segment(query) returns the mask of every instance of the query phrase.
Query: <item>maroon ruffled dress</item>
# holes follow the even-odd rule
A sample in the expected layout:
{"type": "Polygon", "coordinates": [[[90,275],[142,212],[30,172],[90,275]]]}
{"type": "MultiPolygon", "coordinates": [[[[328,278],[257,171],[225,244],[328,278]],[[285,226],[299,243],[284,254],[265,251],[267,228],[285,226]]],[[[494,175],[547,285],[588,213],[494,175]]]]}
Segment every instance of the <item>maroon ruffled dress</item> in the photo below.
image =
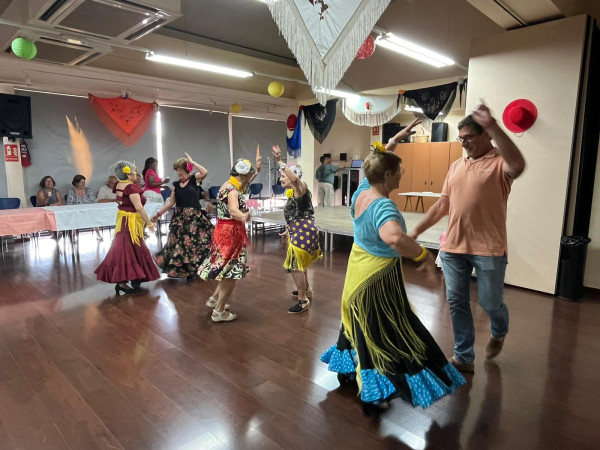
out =
{"type": "MultiPolygon", "coordinates": [[[[119,217],[116,219],[121,221],[120,231],[116,232],[110,249],[105,258],[95,271],[98,280],[109,283],[118,283],[130,281],[145,282],[158,279],[160,276],[142,235],[136,240],[140,243],[135,243],[131,235],[127,217],[119,217]]],[[[146,202],[142,189],[137,185],[132,183],[127,185],[123,190],[115,188],[120,211],[132,213],[139,217],[130,199],[130,194],[139,194],[143,206],[146,202]]]]}

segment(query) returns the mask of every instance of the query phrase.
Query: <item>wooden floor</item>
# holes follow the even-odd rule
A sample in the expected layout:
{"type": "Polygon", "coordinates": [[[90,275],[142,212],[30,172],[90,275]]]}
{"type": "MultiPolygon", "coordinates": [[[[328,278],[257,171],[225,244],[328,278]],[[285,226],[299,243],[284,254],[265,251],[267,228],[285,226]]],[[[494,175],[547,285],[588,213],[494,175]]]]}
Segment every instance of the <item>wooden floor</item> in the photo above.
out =
{"type": "MultiPolygon", "coordinates": [[[[89,232],[81,236],[79,258],[56,250],[53,240],[41,239],[38,252],[16,243],[0,259],[0,449],[341,449],[420,448],[443,449],[600,449],[600,301],[592,299],[576,304],[524,290],[507,288],[506,300],[511,312],[511,331],[497,363],[484,363],[482,356],[488,333],[487,317],[475,303],[477,372],[468,378],[468,385],[423,411],[396,398],[390,410],[378,419],[363,416],[354,388],[338,388],[336,378],[319,360],[319,355],[336,341],[339,323],[339,306],[350,243],[337,244],[337,250],[315,265],[311,277],[315,293],[312,310],[296,317],[286,314],[291,302],[292,279],[281,269],[284,253],[275,234],[254,241],[250,253],[251,273],[235,290],[231,309],[240,315],[236,322],[213,324],[204,303],[212,289],[210,284],[166,279],[151,283],[139,294],[115,297],[113,286],[97,282],[92,272],[110,247],[108,242],[98,244],[89,232]]],[[[424,285],[414,267],[406,265],[407,290],[417,312],[448,356],[453,346],[450,321],[441,279],[436,285],[424,285]]]]}

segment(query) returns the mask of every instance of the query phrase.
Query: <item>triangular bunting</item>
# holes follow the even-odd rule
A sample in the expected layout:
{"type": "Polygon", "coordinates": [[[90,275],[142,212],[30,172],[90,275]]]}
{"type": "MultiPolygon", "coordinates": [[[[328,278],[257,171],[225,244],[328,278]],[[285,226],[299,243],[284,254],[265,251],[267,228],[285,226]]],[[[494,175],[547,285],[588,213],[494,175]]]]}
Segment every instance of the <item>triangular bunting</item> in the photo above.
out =
{"type": "Polygon", "coordinates": [[[299,64],[319,102],[325,106],[329,91],[335,88],[356,56],[357,52],[390,2],[390,0],[265,0],[280,31],[299,64]]]}
{"type": "Polygon", "coordinates": [[[97,115],[104,125],[126,146],[132,146],[144,134],[151,122],[157,105],[156,103],[146,103],[137,101],[128,97],[102,98],[89,94],[89,101],[97,115]]]}

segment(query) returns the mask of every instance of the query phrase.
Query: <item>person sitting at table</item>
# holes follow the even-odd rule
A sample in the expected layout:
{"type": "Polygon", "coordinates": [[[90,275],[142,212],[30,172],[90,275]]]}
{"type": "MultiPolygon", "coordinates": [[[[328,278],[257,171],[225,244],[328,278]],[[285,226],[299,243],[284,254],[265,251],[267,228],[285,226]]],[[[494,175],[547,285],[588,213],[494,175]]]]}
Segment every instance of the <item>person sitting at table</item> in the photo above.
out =
{"type": "Polygon", "coordinates": [[[107,180],[107,183],[101,187],[98,193],[97,200],[98,203],[103,203],[116,202],[116,193],[114,192],[114,188],[116,185],[118,180],[114,175],[110,175],[107,180]]]}
{"type": "Polygon", "coordinates": [[[144,193],[148,201],[155,202],[163,202],[163,198],[161,194],[161,187],[168,184],[171,178],[167,177],[164,180],[159,177],[156,171],[158,163],[157,159],[150,157],[145,160],[144,170],[142,172],[145,184],[144,193]]]}
{"type": "MultiPolygon", "coordinates": [[[[66,204],[71,205],[89,204],[96,203],[96,197],[90,188],[86,186],[86,177],[80,174],[74,176],[72,182],[72,186],[67,193],[66,204]]],[[[104,239],[103,238],[98,227],[94,227],[94,231],[96,232],[98,242],[104,239]]]]}
{"type": "Polygon", "coordinates": [[[36,195],[36,206],[40,207],[49,206],[60,206],[63,204],[62,200],[62,196],[59,190],[55,189],[55,180],[49,175],[45,175],[41,180],[39,184],[39,188],[36,195]]]}
{"type": "Polygon", "coordinates": [[[168,240],[163,249],[154,256],[156,263],[170,278],[186,278],[189,282],[194,279],[201,263],[209,256],[211,240],[214,228],[206,211],[200,207],[200,183],[206,176],[208,172],[203,166],[193,161],[189,154],[185,153],[187,158],[179,158],[173,163],[173,167],[176,171],[178,178],[173,184],[174,189],[162,208],[151,218],[153,222],[175,205],[174,212],[170,223],[168,240]]]}
{"type": "Polygon", "coordinates": [[[154,225],[150,220],[144,208],[146,200],[140,187],[134,182],[136,178],[136,169],[132,162],[126,161],[119,161],[114,166],[115,174],[119,180],[115,188],[117,194],[118,212],[114,238],[109,251],[103,261],[94,272],[98,280],[108,283],[115,283],[115,291],[118,295],[121,291],[127,294],[137,292],[140,288],[141,283],[155,280],[160,277],[144,240],[144,227],[148,227],[150,231],[154,231],[154,225]],[[131,286],[126,284],[131,280],[131,286]]]}

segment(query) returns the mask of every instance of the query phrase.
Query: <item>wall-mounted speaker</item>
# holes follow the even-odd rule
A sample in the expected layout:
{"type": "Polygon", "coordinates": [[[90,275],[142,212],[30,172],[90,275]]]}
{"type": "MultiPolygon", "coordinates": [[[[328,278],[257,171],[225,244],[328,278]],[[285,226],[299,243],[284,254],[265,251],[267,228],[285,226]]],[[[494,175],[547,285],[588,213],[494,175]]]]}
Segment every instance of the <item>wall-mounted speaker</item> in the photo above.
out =
{"type": "Polygon", "coordinates": [[[0,136],[12,138],[32,138],[31,115],[31,101],[30,97],[5,94],[0,94],[0,136]]]}
{"type": "Polygon", "coordinates": [[[328,157],[326,158],[331,158],[331,153],[324,153],[323,156],[328,157]]]}
{"type": "Polygon", "coordinates": [[[347,161],[347,153],[340,153],[340,161],[347,161]]]}
{"type": "MultiPolygon", "coordinates": [[[[383,125],[382,138],[382,142],[385,146],[388,143],[389,139],[393,137],[403,129],[406,128],[398,123],[387,123],[383,125]]],[[[409,142],[408,138],[399,141],[404,143],[409,142]]]]}
{"type": "Polygon", "coordinates": [[[432,122],[431,142],[446,142],[448,133],[448,124],[444,122],[432,122]]]}

